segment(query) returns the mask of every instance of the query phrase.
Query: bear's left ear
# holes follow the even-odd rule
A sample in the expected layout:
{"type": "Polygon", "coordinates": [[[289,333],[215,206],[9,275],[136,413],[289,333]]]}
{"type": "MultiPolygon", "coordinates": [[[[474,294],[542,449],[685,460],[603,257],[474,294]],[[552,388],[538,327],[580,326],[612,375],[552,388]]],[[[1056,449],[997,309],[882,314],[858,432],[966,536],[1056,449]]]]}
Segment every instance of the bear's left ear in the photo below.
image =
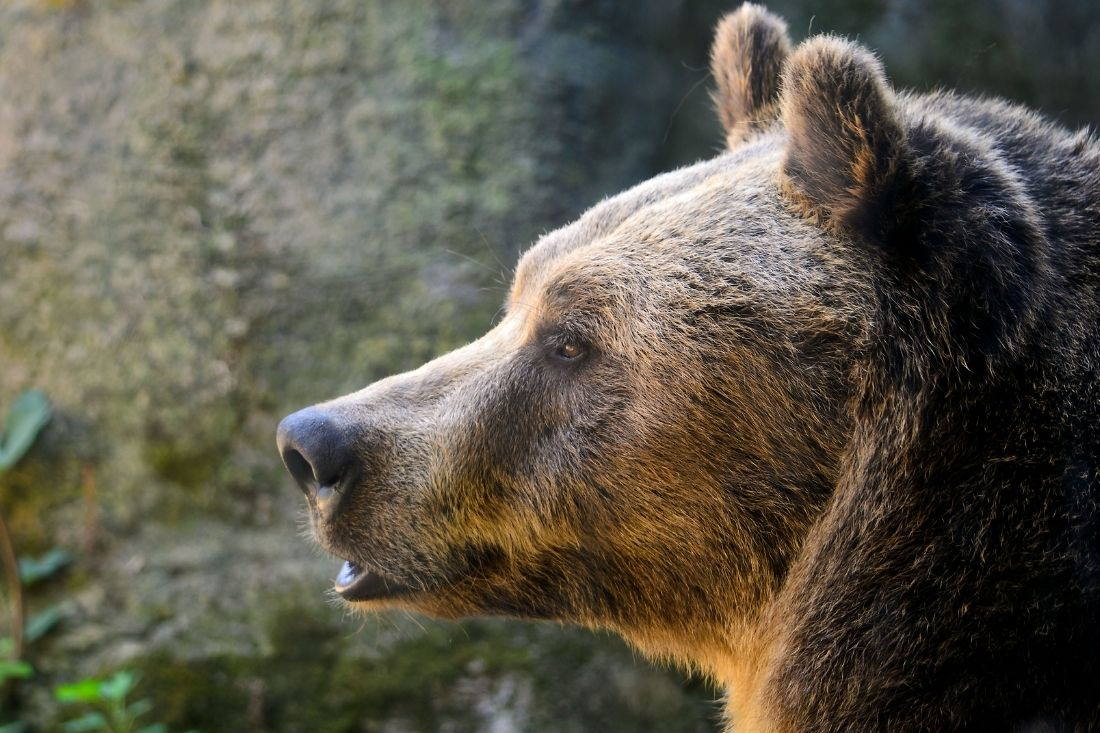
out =
{"type": "Polygon", "coordinates": [[[737,146],[754,132],[773,124],[778,118],[779,77],[781,68],[791,48],[785,21],[753,3],[744,3],[741,7],[723,17],[716,29],[710,57],[711,71],[717,86],[714,99],[730,147],[737,146]]]}
{"type": "Polygon", "coordinates": [[[894,95],[878,59],[864,47],[833,36],[819,36],[805,41],[791,55],[782,74],[781,116],[790,137],[783,166],[786,188],[806,214],[831,230],[876,238],[885,236],[908,171],[909,156],[905,132],[894,95]]]}

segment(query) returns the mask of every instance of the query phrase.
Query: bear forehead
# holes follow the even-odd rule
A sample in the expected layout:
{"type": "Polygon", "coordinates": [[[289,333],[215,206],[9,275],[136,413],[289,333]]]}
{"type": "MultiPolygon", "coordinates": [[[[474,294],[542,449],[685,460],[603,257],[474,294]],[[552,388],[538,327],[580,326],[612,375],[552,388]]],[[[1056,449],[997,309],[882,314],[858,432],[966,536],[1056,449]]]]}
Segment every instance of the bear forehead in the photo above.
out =
{"type": "Polygon", "coordinates": [[[591,301],[602,294],[643,295],[637,289],[660,280],[662,274],[690,269],[739,274],[765,290],[786,289],[808,275],[804,263],[822,239],[821,232],[790,211],[780,195],[778,180],[785,135],[775,133],[720,157],[661,175],[598,204],[573,223],[545,235],[522,256],[515,273],[508,303],[540,308],[552,307],[556,302],[591,301]]]}

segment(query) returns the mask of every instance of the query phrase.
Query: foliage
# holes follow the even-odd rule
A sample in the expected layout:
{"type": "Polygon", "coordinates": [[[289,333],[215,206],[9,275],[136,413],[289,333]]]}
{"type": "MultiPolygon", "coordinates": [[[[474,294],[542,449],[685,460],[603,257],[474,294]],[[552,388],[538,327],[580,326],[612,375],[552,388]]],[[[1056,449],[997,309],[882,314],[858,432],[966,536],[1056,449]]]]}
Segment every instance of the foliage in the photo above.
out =
{"type": "Polygon", "coordinates": [[[28,644],[32,643],[43,637],[55,628],[64,617],[65,613],[61,604],[54,604],[31,616],[26,623],[24,630],[25,639],[28,644]]]}
{"type": "MultiPolygon", "coordinates": [[[[9,681],[30,678],[34,673],[33,667],[22,658],[24,643],[40,638],[60,620],[61,612],[56,606],[34,616],[29,624],[24,625],[24,603],[22,585],[49,577],[68,561],[67,554],[59,550],[53,551],[37,561],[30,561],[25,565],[16,558],[7,527],[0,516],[0,551],[11,597],[13,637],[0,638],[0,694],[6,694],[9,681]]],[[[4,424],[4,432],[0,434],[0,474],[15,465],[29,450],[42,429],[49,421],[52,412],[48,400],[40,390],[30,390],[21,394],[12,405],[4,424]]],[[[24,724],[17,721],[0,727],[2,733],[13,733],[24,729],[24,724]]]]}
{"type": "Polygon", "coordinates": [[[39,390],[28,390],[20,395],[11,406],[4,425],[4,431],[0,436],[0,472],[9,469],[24,456],[33,444],[42,428],[48,423],[52,413],[50,405],[45,395],[39,390]]]}
{"type": "Polygon", "coordinates": [[[68,705],[80,705],[90,709],[63,724],[62,729],[68,733],[83,733],[91,731],[102,731],[110,733],[163,733],[167,729],[160,723],[147,724],[139,727],[138,719],[148,714],[152,708],[152,702],[146,698],[128,704],[127,698],[138,681],[138,676],[130,670],[122,670],[105,679],[89,678],[73,683],[57,686],[54,690],[54,697],[58,702],[68,705]]]}
{"type": "Polygon", "coordinates": [[[32,666],[28,663],[20,660],[0,659],[0,683],[9,679],[23,679],[31,677],[34,671],[32,666]]]}
{"type": "Polygon", "coordinates": [[[31,585],[54,575],[71,562],[72,555],[62,548],[54,548],[37,558],[25,557],[19,558],[19,567],[20,579],[25,586],[31,585]]]}
{"type": "MultiPolygon", "coordinates": [[[[52,412],[49,402],[43,393],[37,390],[29,390],[18,396],[10,409],[4,424],[4,431],[0,435],[0,474],[14,466],[28,451],[42,429],[50,419],[52,412]]],[[[0,561],[6,574],[10,598],[12,622],[12,644],[8,656],[11,660],[1,679],[5,683],[10,679],[21,676],[29,676],[29,670],[21,665],[18,659],[22,656],[24,641],[24,606],[22,574],[6,523],[0,514],[0,561]]],[[[48,567],[35,568],[48,574],[48,567]]],[[[6,691],[8,685],[4,684],[2,689],[6,691]]]]}
{"type": "MultiPolygon", "coordinates": [[[[55,575],[72,561],[72,555],[60,548],[54,548],[39,556],[16,559],[6,527],[0,517],[1,536],[13,602],[13,622],[15,638],[0,638],[0,685],[15,679],[28,679],[34,675],[34,668],[22,658],[22,645],[40,639],[59,623],[65,613],[60,605],[50,606],[34,615],[24,625],[22,587],[38,583],[55,575]]],[[[127,698],[137,681],[137,674],[123,669],[107,679],[88,678],[75,683],[56,686],[53,697],[60,703],[81,705],[92,708],[63,724],[62,729],[68,733],[103,731],[110,733],[161,733],[167,729],[159,722],[139,727],[138,720],[152,710],[152,702],[146,699],[127,703],[127,698]]],[[[27,390],[15,400],[4,423],[4,431],[0,436],[0,474],[14,466],[29,450],[51,417],[52,411],[46,395],[38,390],[27,390]]],[[[15,721],[0,726],[0,733],[18,733],[26,729],[26,722],[15,721]]]]}
{"type": "MultiPolygon", "coordinates": [[[[9,637],[0,637],[0,688],[5,688],[9,680],[26,679],[34,675],[33,667],[23,660],[10,658],[14,651],[15,645],[13,640],[9,637]]],[[[0,733],[22,733],[26,728],[26,723],[19,721],[14,721],[6,724],[0,723],[0,733]]]]}

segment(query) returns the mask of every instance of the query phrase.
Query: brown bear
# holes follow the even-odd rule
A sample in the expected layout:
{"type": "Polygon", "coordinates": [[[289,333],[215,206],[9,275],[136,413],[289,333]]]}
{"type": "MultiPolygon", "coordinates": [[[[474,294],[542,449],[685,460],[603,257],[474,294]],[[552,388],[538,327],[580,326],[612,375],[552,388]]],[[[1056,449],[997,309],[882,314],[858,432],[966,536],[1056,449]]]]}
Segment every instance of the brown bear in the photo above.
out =
{"type": "Polygon", "coordinates": [[[894,91],[872,53],[838,37],[817,36],[792,49],[782,20],[747,4],[721,21],[711,57],[729,150],[710,160],[655,178],[596,206],[576,222],[544,236],[519,261],[503,319],[479,340],[416,369],[287,417],[277,432],[282,458],[306,494],[316,539],[344,561],[335,590],[360,609],[400,608],[446,617],[492,614],[563,621],[616,631],[650,655],[695,668],[727,688],[729,725],[738,730],[1086,730],[1100,727],[1100,181],[1100,146],[1087,131],[1072,133],[1008,102],[894,91]]]}

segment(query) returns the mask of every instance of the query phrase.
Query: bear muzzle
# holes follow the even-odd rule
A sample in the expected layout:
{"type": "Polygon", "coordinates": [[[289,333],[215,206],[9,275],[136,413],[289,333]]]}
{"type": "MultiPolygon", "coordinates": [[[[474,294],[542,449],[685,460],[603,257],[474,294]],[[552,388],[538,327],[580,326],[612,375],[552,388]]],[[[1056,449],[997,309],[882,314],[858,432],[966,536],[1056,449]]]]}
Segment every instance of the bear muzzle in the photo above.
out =
{"type": "Polygon", "coordinates": [[[370,601],[404,596],[416,591],[414,587],[377,568],[367,566],[359,559],[347,559],[352,553],[337,546],[343,543],[333,541],[332,529],[341,519],[341,514],[353,514],[348,508],[366,472],[360,457],[363,449],[361,432],[328,410],[314,406],[293,413],[280,421],[276,436],[278,450],[285,466],[305,496],[314,520],[318,541],[331,552],[344,561],[334,584],[335,591],[347,601],[370,601]]]}

